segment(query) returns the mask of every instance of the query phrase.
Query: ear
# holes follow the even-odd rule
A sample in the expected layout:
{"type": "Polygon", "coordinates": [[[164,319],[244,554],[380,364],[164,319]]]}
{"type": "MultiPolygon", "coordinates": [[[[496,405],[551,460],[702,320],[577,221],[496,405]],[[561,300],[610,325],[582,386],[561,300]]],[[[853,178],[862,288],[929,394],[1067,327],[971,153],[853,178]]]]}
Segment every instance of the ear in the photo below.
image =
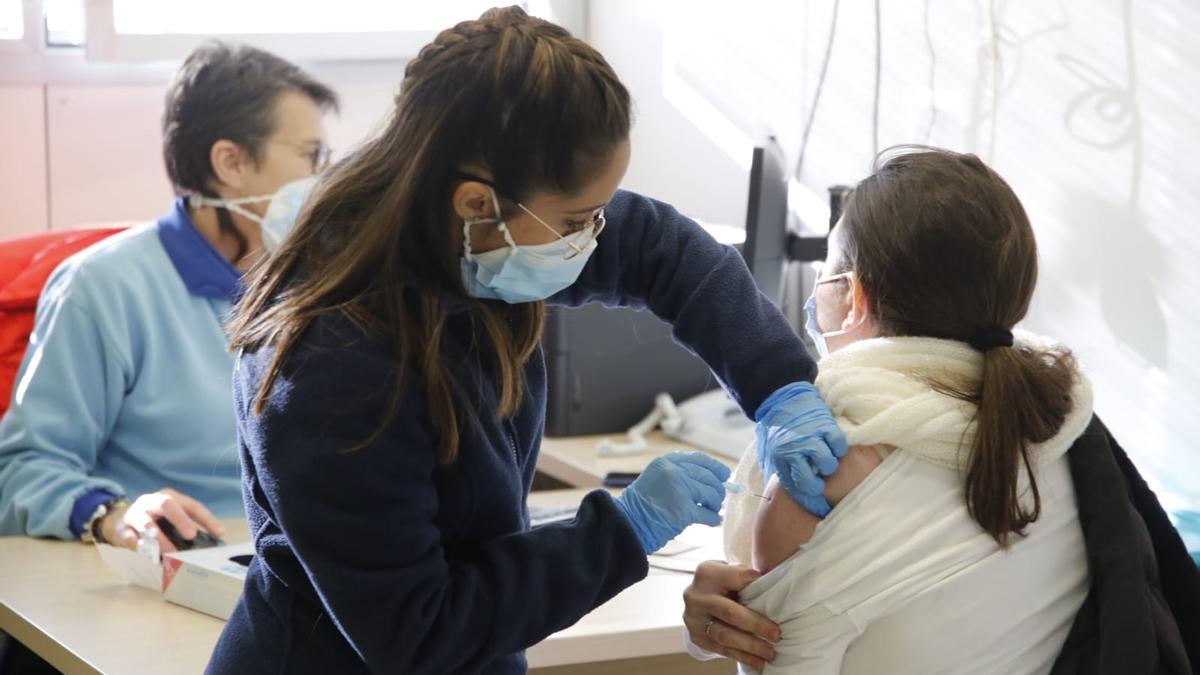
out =
{"type": "Polygon", "coordinates": [[[872,303],[856,278],[853,283],[849,284],[850,288],[848,292],[850,308],[842,323],[841,330],[850,330],[861,325],[865,325],[870,322],[872,314],[872,303]]]}
{"type": "Polygon", "coordinates": [[[224,186],[238,192],[243,190],[246,178],[252,163],[251,159],[239,145],[227,139],[221,139],[214,143],[210,150],[210,162],[219,186],[224,186]]]}
{"type": "Polygon", "coordinates": [[[466,220],[473,219],[492,218],[496,217],[491,190],[482,183],[475,181],[466,181],[459,184],[452,197],[452,201],[455,214],[461,219],[466,220]]]}

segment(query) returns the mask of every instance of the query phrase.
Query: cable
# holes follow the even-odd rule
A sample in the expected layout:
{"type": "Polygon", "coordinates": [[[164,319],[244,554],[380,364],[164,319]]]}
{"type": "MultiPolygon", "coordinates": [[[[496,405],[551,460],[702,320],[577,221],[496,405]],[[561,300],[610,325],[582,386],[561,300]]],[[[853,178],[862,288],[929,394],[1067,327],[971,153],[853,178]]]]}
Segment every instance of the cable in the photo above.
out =
{"type": "Polygon", "coordinates": [[[873,148],[873,159],[879,155],[879,121],[881,90],[882,64],[882,33],[881,0],[874,0],[875,22],[875,73],[872,130],[873,148]]]}
{"type": "Polygon", "coordinates": [[[837,29],[837,24],[840,5],[840,0],[834,0],[829,32],[821,69],[812,103],[809,109],[809,115],[805,125],[794,175],[798,181],[801,176],[809,138],[815,120],[817,109],[827,74],[837,29]]]}
{"type": "Polygon", "coordinates": [[[931,28],[930,12],[932,0],[925,0],[924,7],[924,29],[925,39],[930,61],[929,74],[930,116],[925,135],[925,142],[929,145],[938,115],[936,96],[936,53],[932,37],[931,28]]]}
{"type": "Polygon", "coordinates": [[[996,14],[995,0],[989,0],[988,4],[991,38],[992,72],[991,120],[987,158],[989,162],[994,161],[995,146],[998,122],[998,110],[1002,73],[999,48],[999,29],[996,14]]]}

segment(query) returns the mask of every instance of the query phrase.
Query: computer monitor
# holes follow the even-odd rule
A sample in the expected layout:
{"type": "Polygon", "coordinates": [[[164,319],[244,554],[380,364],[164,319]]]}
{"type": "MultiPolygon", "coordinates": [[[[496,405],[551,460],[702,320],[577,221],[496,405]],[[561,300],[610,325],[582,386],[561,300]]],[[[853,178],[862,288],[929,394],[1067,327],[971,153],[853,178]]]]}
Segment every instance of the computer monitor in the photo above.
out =
{"type": "MultiPolygon", "coordinates": [[[[790,179],[784,154],[774,137],[769,137],[765,145],[754,148],[751,167],[745,238],[742,253],[759,288],[771,301],[780,306],[782,294],[782,285],[787,262],[804,262],[825,260],[828,235],[802,236],[789,229],[788,187],[790,179]]],[[[840,216],[844,200],[851,190],[848,186],[836,185],[829,188],[830,215],[830,230],[840,216]]]]}
{"type": "Polygon", "coordinates": [[[743,256],[760,290],[778,307],[781,299],[783,272],[787,258],[788,186],[788,171],[784,154],[776,140],[772,136],[764,146],[754,147],[750,175],[745,240],[743,246],[743,256]]]}

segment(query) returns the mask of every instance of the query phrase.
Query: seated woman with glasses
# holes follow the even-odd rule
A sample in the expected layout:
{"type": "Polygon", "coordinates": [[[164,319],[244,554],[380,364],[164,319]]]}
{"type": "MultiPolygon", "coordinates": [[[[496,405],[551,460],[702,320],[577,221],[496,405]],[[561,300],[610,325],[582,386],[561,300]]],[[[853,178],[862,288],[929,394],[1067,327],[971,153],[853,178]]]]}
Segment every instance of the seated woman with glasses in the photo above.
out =
{"type": "MultiPolygon", "coordinates": [[[[1145,552],[1140,540],[1090,532],[1081,514],[1097,501],[1076,492],[1078,463],[1118,454],[1100,422],[1093,417],[1091,386],[1067,348],[1031,334],[1012,331],[1028,310],[1037,279],[1037,250],[1032,227],[1019,200],[1003,179],[974,156],[927,148],[894,153],[857,186],[830,238],[829,253],[806,306],[809,332],[821,356],[817,385],[852,447],[813,504],[796,502],[749,451],[732,478],[770,499],[731,494],[725,521],[728,557],[765,573],[739,594],[743,604],[781,625],[782,635],[766,673],[1041,673],[1096,647],[1094,625],[1077,619],[1092,587],[1088,560],[1101,560],[1099,537],[1131,551],[1145,552]],[[826,499],[833,508],[823,520],[809,512],[823,512],[826,499]]],[[[1149,654],[1161,648],[1163,664],[1187,662],[1176,628],[1151,576],[1120,580],[1156,611],[1159,640],[1149,639],[1149,654]]],[[[1129,499],[1116,472],[1107,486],[1112,502],[1129,499]]]]}
{"type": "Polygon", "coordinates": [[[129,229],[69,258],[52,273],[40,296],[35,325],[17,381],[12,405],[0,424],[0,534],[74,539],[135,548],[141,535],[157,532],[163,552],[174,550],[177,540],[195,540],[201,529],[222,536],[221,518],[244,516],[232,394],[233,359],[224,327],[247,270],[280,244],[317,173],[329,159],[323,121],[338,105],[337,93],[290,62],[253,47],[213,42],[197,48],[187,57],[168,88],[163,119],[163,154],[166,172],[178,196],[160,219],[129,229]]]}

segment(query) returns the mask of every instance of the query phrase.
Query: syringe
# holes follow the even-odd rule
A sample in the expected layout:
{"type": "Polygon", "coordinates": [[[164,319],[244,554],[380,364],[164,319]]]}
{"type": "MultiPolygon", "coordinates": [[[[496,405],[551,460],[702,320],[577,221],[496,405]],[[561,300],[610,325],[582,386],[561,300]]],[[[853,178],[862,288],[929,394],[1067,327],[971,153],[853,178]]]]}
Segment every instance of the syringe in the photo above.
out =
{"type": "Polygon", "coordinates": [[[728,481],[723,484],[728,494],[745,494],[759,498],[765,501],[770,501],[770,499],[760,494],[752,492],[745,487],[732,481],[728,481]]]}

